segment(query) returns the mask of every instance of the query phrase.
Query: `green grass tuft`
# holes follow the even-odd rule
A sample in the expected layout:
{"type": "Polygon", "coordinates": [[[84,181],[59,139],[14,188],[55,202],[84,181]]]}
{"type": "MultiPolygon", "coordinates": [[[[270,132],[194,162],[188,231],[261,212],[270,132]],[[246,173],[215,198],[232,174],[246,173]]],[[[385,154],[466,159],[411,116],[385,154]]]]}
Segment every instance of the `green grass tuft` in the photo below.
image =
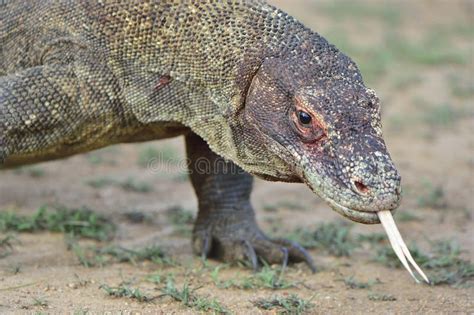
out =
{"type": "Polygon", "coordinates": [[[9,256],[13,251],[13,243],[18,241],[15,236],[11,235],[6,235],[5,237],[1,238],[0,239],[0,258],[3,258],[9,256]]]}
{"type": "Polygon", "coordinates": [[[210,299],[202,297],[196,296],[195,291],[199,288],[191,289],[186,281],[181,289],[176,288],[173,278],[168,278],[166,282],[166,286],[160,289],[162,293],[161,297],[162,296],[168,296],[179,302],[185,306],[198,310],[198,311],[211,312],[219,314],[230,314],[230,312],[224,307],[215,299],[210,299]]]}
{"type": "Polygon", "coordinates": [[[107,177],[99,177],[86,181],[86,184],[92,187],[97,189],[106,187],[110,186],[114,186],[119,187],[126,191],[143,193],[147,193],[153,191],[153,187],[148,183],[136,180],[132,178],[128,178],[122,181],[107,177]]]}
{"type": "Polygon", "coordinates": [[[225,289],[230,288],[235,288],[247,290],[252,289],[263,289],[263,288],[276,290],[279,289],[284,289],[294,287],[296,283],[288,281],[284,277],[284,269],[277,267],[272,267],[265,263],[261,270],[247,277],[239,278],[239,280],[235,279],[223,280],[219,279],[219,272],[225,266],[220,265],[213,269],[211,273],[211,277],[215,285],[219,288],[225,289]]]}
{"type": "Polygon", "coordinates": [[[136,264],[145,261],[150,261],[159,265],[177,265],[171,258],[166,255],[160,247],[156,246],[150,246],[139,249],[129,249],[116,245],[112,245],[103,247],[89,246],[81,246],[74,240],[69,240],[68,246],[74,253],[82,265],[89,268],[92,267],[102,266],[113,263],[127,263],[136,264]]]}
{"type": "Polygon", "coordinates": [[[173,206],[167,210],[167,214],[172,224],[177,225],[189,225],[194,223],[195,217],[193,212],[189,210],[183,208],[179,206],[173,206]]]}
{"type": "Polygon", "coordinates": [[[358,281],[352,276],[344,278],[344,284],[348,287],[352,289],[365,289],[370,288],[375,284],[379,282],[376,280],[370,280],[367,282],[362,282],[358,281]]]}
{"type": "Polygon", "coordinates": [[[323,223],[317,227],[313,232],[306,229],[297,229],[291,234],[287,236],[287,238],[297,242],[307,248],[317,248],[325,250],[330,254],[337,256],[350,256],[352,252],[358,245],[350,233],[351,227],[350,225],[343,223],[323,223]]]}
{"type": "Polygon", "coordinates": [[[92,179],[86,181],[86,183],[87,185],[92,187],[98,189],[110,186],[116,185],[117,181],[111,178],[107,177],[100,177],[92,179]]]}
{"type": "Polygon", "coordinates": [[[12,212],[0,212],[0,231],[33,232],[46,231],[67,233],[74,237],[89,238],[102,241],[111,239],[115,232],[116,228],[114,224],[106,218],[89,209],[85,208],[70,209],[63,207],[59,207],[51,210],[44,206],[31,216],[19,215],[12,212]]]}
{"type": "Polygon", "coordinates": [[[153,190],[152,186],[148,183],[135,180],[133,178],[129,178],[124,181],[119,183],[118,182],[118,186],[127,191],[143,193],[151,192],[153,190]]]}
{"type": "Polygon", "coordinates": [[[272,310],[277,311],[278,314],[303,314],[313,307],[313,304],[308,300],[301,299],[301,298],[294,294],[286,296],[274,296],[270,298],[264,299],[266,298],[259,299],[252,301],[253,305],[261,309],[268,310],[272,310]]]}
{"type": "Polygon", "coordinates": [[[369,293],[368,296],[369,300],[374,301],[395,301],[397,300],[396,297],[390,294],[374,293],[369,293]]]}
{"type": "Polygon", "coordinates": [[[137,301],[142,302],[149,302],[153,300],[154,299],[150,297],[141,292],[138,288],[133,288],[129,287],[124,284],[122,284],[116,287],[111,287],[106,284],[102,284],[99,288],[103,290],[110,296],[118,298],[119,297],[124,297],[137,300],[137,301]]]}
{"type": "Polygon", "coordinates": [[[33,298],[33,306],[42,307],[47,307],[49,304],[47,300],[43,298],[33,298]]]}

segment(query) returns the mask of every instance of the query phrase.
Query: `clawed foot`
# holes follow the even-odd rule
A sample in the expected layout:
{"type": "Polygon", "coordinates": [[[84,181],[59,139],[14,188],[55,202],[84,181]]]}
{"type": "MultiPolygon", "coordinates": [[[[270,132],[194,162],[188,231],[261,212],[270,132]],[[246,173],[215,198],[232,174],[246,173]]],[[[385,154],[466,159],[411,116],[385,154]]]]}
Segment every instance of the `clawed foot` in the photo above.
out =
{"type": "Polygon", "coordinates": [[[247,222],[232,226],[213,224],[208,222],[207,224],[200,224],[196,225],[193,236],[193,248],[195,253],[199,255],[204,259],[210,257],[229,262],[242,261],[249,261],[254,270],[258,270],[259,260],[272,264],[281,264],[285,268],[289,262],[305,262],[314,273],[316,268],[312,259],[308,252],[296,242],[284,239],[271,239],[262,233],[256,224],[247,222]]]}

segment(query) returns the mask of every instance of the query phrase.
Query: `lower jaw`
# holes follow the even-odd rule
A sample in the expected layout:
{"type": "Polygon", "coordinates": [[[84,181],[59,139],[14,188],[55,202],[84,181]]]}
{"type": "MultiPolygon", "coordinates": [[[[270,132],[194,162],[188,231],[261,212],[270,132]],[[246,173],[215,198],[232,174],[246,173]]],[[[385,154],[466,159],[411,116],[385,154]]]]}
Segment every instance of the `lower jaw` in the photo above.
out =
{"type": "MultiPolygon", "coordinates": [[[[346,207],[327,197],[323,194],[314,189],[310,183],[303,177],[303,182],[309,186],[313,192],[323,199],[332,209],[340,214],[345,217],[355,222],[366,224],[377,224],[381,223],[379,218],[377,214],[378,210],[370,211],[366,211],[356,210],[346,207]]],[[[389,210],[393,213],[396,209],[384,209],[389,210]]]]}
{"type": "Polygon", "coordinates": [[[378,218],[377,212],[368,212],[356,210],[351,209],[341,205],[334,201],[329,199],[323,198],[330,205],[333,210],[346,217],[353,221],[365,224],[376,224],[380,223],[379,216],[378,218]]]}

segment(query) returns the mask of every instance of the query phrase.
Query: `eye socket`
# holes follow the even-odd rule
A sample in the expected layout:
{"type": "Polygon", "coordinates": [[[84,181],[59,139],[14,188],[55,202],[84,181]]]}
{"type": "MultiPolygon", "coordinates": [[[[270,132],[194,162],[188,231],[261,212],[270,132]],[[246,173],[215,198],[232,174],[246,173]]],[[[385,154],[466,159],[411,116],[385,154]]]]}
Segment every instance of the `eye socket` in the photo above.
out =
{"type": "Polygon", "coordinates": [[[300,110],[300,111],[297,112],[298,119],[302,126],[306,128],[309,128],[311,125],[312,118],[311,117],[308,113],[305,112],[300,110]]]}

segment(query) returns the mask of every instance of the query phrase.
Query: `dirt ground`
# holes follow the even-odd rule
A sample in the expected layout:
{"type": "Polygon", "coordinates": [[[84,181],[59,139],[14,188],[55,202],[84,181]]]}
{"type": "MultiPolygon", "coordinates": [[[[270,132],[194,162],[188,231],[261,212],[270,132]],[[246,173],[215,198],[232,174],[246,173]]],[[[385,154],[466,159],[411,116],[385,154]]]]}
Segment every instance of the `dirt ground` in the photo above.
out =
{"type": "MultiPolygon", "coordinates": [[[[285,277],[298,283],[295,287],[277,290],[265,289],[218,288],[210,273],[220,263],[212,260],[205,267],[192,253],[189,237],[176,232],[176,225],[171,224],[167,211],[177,206],[196,212],[196,200],[190,184],[176,167],[158,172],[140,166],[139,160],[148,147],[184,157],[182,138],[142,144],[120,145],[64,160],[41,164],[20,170],[8,170],[0,173],[0,210],[11,210],[23,214],[32,214],[42,205],[58,204],[73,208],[86,206],[111,218],[119,227],[113,243],[132,248],[157,243],[180,262],[180,266],[160,266],[150,262],[109,264],[102,267],[84,267],[73,252],[67,249],[63,233],[17,233],[12,253],[0,260],[0,313],[129,313],[189,314],[199,312],[169,298],[162,298],[147,302],[109,296],[99,285],[116,286],[125,281],[149,295],[159,295],[161,285],[146,280],[151,273],[173,274],[178,287],[186,281],[201,296],[216,300],[230,312],[238,314],[275,314],[255,307],[251,301],[276,295],[296,294],[303,299],[310,299],[313,306],[307,313],[404,313],[474,313],[474,290],[472,286],[456,288],[449,285],[431,286],[415,284],[404,269],[392,269],[374,261],[372,248],[358,247],[350,257],[336,257],[317,249],[310,250],[320,270],[313,275],[305,265],[294,265],[288,268],[285,277]],[[90,186],[90,181],[106,178],[147,183],[141,191],[129,191],[118,185],[90,186]],[[349,277],[362,281],[380,280],[368,289],[352,289],[342,280],[349,277]],[[130,211],[140,212],[148,218],[144,223],[132,223],[123,216],[130,211]],[[394,296],[396,301],[379,301],[368,298],[374,294],[394,296]]],[[[299,19],[338,46],[358,63],[368,84],[376,90],[382,101],[385,139],[403,178],[404,200],[395,218],[407,243],[416,242],[422,248],[428,248],[429,241],[452,238],[461,246],[463,259],[474,261],[474,106],[473,27],[474,5],[472,1],[407,1],[368,1],[275,0],[271,2],[299,19]],[[417,220],[398,220],[405,212],[417,216],[417,220]]],[[[284,236],[298,227],[312,229],[321,223],[345,221],[302,185],[256,181],[252,198],[260,225],[265,230],[284,236]]],[[[240,278],[252,275],[244,267],[222,267],[219,276],[223,279],[240,278]]],[[[352,234],[382,232],[381,226],[353,225],[352,234]]]]}

